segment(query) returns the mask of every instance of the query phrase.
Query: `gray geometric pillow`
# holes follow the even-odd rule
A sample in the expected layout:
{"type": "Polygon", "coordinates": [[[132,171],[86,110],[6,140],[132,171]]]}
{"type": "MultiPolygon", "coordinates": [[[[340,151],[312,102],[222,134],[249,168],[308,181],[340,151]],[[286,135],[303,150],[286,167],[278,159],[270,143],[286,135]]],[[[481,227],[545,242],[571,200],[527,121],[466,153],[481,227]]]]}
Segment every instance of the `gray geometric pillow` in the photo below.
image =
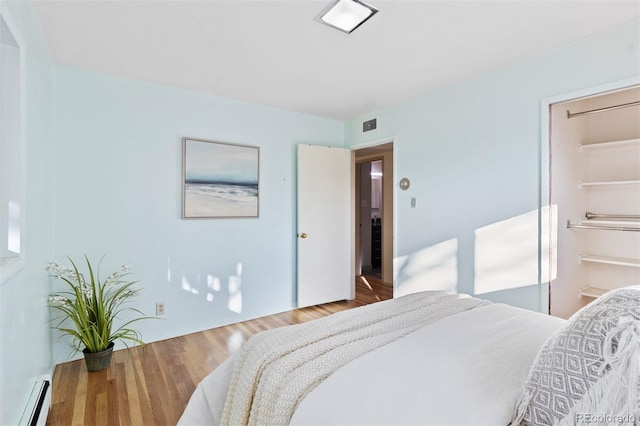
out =
{"type": "Polygon", "coordinates": [[[594,423],[616,424],[640,422],[640,285],[611,291],[586,306],[569,318],[568,323],[547,340],[537,356],[518,402],[512,425],[568,425],[594,423]]]}

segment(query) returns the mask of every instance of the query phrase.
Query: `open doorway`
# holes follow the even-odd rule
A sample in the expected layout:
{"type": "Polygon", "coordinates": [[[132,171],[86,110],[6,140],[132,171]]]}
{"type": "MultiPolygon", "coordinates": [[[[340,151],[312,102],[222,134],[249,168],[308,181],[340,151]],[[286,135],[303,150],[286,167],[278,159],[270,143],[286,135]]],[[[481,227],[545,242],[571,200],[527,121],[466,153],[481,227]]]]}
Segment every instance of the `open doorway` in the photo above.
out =
{"type": "Polygon", "coordinates": [[[390,286],[393,286],[393,142],[360,149],[355,151],[355,235],[355,270],[357,276],[370,277],[390,286]]]}
{"type": "Polygon", "coordinates": [[[359,187],[360,193],[360,208],[358,229],[360,230],[360,249],[357,255],[360,260],[362,275],[371,275],[381,280],[382,238],[382,195],[383,160],[373,160],[356,164],[356,172],[360,177],[359,187]]]}

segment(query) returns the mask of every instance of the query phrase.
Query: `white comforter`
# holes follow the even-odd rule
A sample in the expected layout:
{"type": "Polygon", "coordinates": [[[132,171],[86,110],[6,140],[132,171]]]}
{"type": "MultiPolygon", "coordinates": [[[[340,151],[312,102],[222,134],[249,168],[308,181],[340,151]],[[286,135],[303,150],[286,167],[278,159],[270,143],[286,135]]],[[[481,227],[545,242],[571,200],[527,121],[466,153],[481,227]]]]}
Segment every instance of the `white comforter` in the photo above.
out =
{"type": "MultiPolygon", "coordinates": [[[[319,385],[301,402],[291,420],[291,424],[394,425],[410,424],[455,425],[506,425],[510,421],[517,398],[538,350],[549,336],[563,324],[564,320],[500,304],[493,304],[450,316],[428,325],[387,345],[360,357],[341,368],[319,385]]],[[[179,425],[218,425],[235,360],[232,356],[198,385],[180,421],[179,425]]]]}

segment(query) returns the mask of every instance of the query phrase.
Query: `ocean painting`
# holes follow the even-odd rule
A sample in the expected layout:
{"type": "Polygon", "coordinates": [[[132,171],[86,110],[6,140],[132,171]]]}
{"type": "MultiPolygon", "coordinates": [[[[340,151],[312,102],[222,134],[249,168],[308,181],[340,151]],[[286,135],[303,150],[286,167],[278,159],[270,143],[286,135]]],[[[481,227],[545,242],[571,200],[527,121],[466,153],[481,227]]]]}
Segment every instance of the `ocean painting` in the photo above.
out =
{"type": "Polygon", "coordinates": [[[254,146],[236,145],[211,141],[183,138],[183,218],[249,217],[258,217],[259,207],[259,148],[254,146]]]}

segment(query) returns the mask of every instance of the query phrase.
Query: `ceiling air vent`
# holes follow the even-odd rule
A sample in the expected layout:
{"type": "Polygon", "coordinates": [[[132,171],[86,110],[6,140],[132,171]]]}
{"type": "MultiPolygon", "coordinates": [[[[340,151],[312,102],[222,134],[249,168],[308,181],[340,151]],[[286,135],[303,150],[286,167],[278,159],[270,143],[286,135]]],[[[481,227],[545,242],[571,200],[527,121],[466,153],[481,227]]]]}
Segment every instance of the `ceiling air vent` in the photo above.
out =
{"type": "Polygon", "coordinates": [[[363,132],[374,130],[377,128],[377,119],[373,118],[375,119],[373,119],[363,122],[363,132]]]}

